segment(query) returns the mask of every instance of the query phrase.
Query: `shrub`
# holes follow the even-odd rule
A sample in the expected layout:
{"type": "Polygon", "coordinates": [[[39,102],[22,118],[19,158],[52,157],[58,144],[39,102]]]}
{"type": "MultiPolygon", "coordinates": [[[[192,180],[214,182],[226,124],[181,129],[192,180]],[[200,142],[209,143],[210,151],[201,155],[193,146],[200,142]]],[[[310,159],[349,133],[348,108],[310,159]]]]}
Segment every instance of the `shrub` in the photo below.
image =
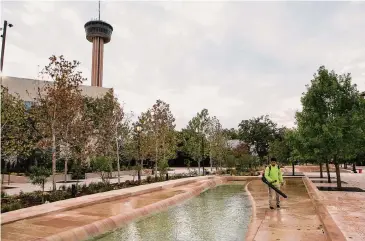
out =
{"type": "MultiPolygon", "coordinates": [[[[21,192],[17,195],[9,196],[4,192],[1,193],[1,211],[2,213],[38,205],[44,203],[45,200],[51,202],[53,202],[68,199],[72,197],[72,191],[71,186],[67,187],[61,186],[59,190],[45,193],[40,191],[37,191],[29,193],[25,193],[21,192]]],[[[90,183],[88,186],[84,184],[77,186],[78,193],[77,196],[87,195],[102,192],[125,188],[139,185],[138,180],[134,181],[128,180],[119,184],[117,183],[111,184],[106,182],[90,183]]],[[[157,178],[149,176],[141,183],[152,183],[161,181],[165,181],[165,177],[163,175],[162,177],[158,176],[157,178]]],[[[169,177],[172,179],[177,179],[181,178],[190,177],[190,174],[177,174],[169,177]]]]}
{"type": "Polygon", "coordinates": [[[49,193],[45,196],[45,200],[51,202],[53,202],[67,199],[71,198],[71,193],[67,191],[60,190],[56,190],[49,193]]]}
{"type": "Polygon", "coordinates": [[[22,204],[20,203],[22,202],[16,201],[14,202],[9,203],[5,204],[2,204],[1,207],[1,213],[3,213],[16,210],[23,208],[22,204]]]}

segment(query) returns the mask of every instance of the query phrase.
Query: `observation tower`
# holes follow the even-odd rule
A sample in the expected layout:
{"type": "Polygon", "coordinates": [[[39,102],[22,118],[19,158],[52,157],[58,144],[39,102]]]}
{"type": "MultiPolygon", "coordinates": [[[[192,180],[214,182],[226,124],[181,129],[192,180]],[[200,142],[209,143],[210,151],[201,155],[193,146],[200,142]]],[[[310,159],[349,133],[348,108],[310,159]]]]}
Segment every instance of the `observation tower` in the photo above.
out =
{"type": "Polygon", "coordinates": [[[104,44],[109,43],[111,39],[111,37],[113,30],[112,26],[106,22],[100,20],[100,0],[99,2],[99,19],[87,22],[84,26],[86,34],[86,39],[90,42],[92,42],[92,65],[91,82],[91,86],[95,86],[102,87],[103,73],[103,60],[104,44]]]}

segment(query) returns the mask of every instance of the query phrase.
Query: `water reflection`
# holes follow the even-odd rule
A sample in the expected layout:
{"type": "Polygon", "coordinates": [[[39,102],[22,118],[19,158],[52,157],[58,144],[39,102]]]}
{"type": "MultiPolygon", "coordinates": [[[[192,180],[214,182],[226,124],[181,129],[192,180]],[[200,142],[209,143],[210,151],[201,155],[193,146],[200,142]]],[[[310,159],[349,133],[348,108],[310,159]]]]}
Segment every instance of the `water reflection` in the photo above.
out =
{"type": "Polygon", "coordinates": [[[251,205],[242,185],[223,185],[209,190],[194,198],[180,205],[132,223],[104,237],[97,239],[99,241],[125,241],[187,241],[230,241],[243,240],[250,220],[251,210],[251,205]]]}

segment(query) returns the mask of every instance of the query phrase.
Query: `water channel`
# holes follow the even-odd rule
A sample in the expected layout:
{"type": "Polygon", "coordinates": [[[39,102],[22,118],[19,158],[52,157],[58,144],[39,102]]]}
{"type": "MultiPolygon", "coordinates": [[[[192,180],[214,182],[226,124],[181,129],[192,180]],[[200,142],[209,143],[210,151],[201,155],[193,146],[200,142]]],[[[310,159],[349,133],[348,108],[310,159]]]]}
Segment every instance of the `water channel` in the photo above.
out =
{"type": "Polygon", "coordinates": [[[198,196],[179,205],[172,207],[165,211],[158,213],[152,215],[131,223],[117,230],[93,240],[102,241],[239,241],[243,241],[250,221],[251,211],[251,204],[249,198],[244,190],[244,185],[238,184],[231,184],[229,185],[222,185],[206,191],[198,196]]]}

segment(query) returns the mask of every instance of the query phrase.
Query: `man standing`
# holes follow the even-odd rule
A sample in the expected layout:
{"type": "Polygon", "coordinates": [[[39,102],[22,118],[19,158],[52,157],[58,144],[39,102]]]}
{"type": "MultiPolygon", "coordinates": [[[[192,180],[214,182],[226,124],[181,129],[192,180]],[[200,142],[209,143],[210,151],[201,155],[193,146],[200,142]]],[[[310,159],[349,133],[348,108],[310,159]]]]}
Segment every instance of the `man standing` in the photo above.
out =
{"type": "MultiPolygon", "coordinates": [[[[280,187],[283,182],[283,179],[281,171],[278,165],[277,166],[277,161],[275,157],[271,158],[271,163],[270,165],[266,167],[265,171],[265,175],[264,175],[267,181],[272,184],[278,189],[280,190],[280,187]]],[[[276,204],[277,208],[280,208],[280,199],[279,195],[276,191],[269,187],[269,205],[270,209],[274,209],[272,202],[273,196],[275,192],[276,200],[276,204]]]]}

